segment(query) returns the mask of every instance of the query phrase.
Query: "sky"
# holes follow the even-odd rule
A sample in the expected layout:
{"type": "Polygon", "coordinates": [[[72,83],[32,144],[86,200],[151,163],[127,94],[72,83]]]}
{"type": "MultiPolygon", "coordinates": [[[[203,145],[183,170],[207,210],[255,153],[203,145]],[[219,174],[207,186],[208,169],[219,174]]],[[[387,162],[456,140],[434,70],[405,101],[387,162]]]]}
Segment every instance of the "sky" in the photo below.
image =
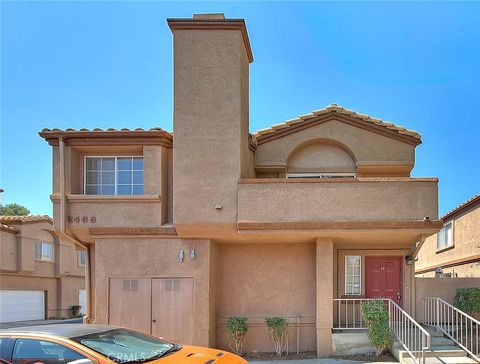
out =
{"type": "Polygon", "coordinates": [[[411,176],[439,178],[439,207],[442,214],[480,192],[480,2],[227,2],[184,2],[70,1],[40,2],[1,1],[0,188],[4,189],[3,204],[14,202],[27,206],[34,214],[51,214],[52,163],[51,148],[37,133],[43,128],[148,128],[156,126],[172,131],[172,35],[166,23],[166,17],[190,17],[194,13],[223,12],[229,18],[245,18],[254,56],[250,69],[250,130],[254,131],[334,103],[421,132],[423,143],[416,149],[416,164],[411,176]]]}

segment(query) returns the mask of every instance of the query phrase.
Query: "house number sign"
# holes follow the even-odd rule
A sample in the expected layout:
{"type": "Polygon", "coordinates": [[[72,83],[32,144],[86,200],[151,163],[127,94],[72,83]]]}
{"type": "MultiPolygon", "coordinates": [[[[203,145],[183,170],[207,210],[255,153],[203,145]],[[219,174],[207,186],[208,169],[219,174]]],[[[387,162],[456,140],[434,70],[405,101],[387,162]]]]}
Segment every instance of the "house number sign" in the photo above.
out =
{"type": "Polygon", "coordinates": [[[76,215],[78,216],[68,216],[67,219],[68,223],[79,223],[81,222],[85,224],[90,223],[94,224],[95,222],[96,224],[96,217],[94,216],[80,216],[76,215]]]}

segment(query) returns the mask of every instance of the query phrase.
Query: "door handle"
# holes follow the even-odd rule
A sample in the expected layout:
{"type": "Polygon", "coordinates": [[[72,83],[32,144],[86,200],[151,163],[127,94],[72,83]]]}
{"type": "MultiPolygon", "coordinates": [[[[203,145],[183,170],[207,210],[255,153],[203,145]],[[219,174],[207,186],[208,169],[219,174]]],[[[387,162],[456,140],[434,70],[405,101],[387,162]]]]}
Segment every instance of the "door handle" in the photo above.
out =
{"type": "Polygon", "coordinates": [[[401,297],[401,295],[399,291],[397,293],[397,300],[400,301],[401,297]]]}
{"type": "Polygon", "coordinates": [[[157,321],[154,319],[151,321],[154,323],[157,321]]]}

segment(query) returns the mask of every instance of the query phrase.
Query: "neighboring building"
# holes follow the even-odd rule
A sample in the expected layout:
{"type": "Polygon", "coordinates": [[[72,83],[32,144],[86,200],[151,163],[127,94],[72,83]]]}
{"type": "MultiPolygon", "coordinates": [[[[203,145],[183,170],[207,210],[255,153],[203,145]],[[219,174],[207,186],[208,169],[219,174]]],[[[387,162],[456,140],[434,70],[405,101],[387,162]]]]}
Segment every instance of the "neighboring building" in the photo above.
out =
{"type": "Polygon", "coordinates": [[[230,316],[248,316],[250,328],[245,346],[246,351],[273,351],[263,318],[270,316],[284,316],[299,328],[290,330],[290,343],[298,341],[299,350],[317,350],[319,356],[329,356],[332,351],[332,332],[337,306],[333,299],[344,297],[390,297],[410,312],[414,311],[414,269],[411,258],[418,240],[437,232],[441,226],[437,209],[437,178],[410,178],[415,160],[415,147],[421,143],[419,134],[394,124],[333,105],[254,133],[249,134],[249,65],[253,59],[244,20],[224,19],[221,14],[183,19],[168,19],[168,23],[174,35],[174,134],[159,129],[103,130],[44,129],[39,133],[53,148],[53,201],[55,230],[62,238],[88,245],[91,311],[87,312],[89,322],[124,325],[180,342],[227,348],[226,321],[230,316]]]}
{"type": "Polygon", "coordinates": [[[85,304],[84,300],[85,294],[85,251],[77,251],[73,244],[58,240],[53,231],[53,220],[45,215],[30,215],[28,216],[0,216],[0,322],[7,322],[33,320],[55,317],[71,317],[71,309],[73,305],[85,304]]]}
{"type": "Polygon", "coordinates": [[[455,277],[480,277],[480,195],[477,195],[459,206],[442,217],[443,223],[443,227],[438,233],[426,238],[424,243],[419,252],[416,264],[416,272],[417,276],[430,277],[437,275],[455,277]]]}

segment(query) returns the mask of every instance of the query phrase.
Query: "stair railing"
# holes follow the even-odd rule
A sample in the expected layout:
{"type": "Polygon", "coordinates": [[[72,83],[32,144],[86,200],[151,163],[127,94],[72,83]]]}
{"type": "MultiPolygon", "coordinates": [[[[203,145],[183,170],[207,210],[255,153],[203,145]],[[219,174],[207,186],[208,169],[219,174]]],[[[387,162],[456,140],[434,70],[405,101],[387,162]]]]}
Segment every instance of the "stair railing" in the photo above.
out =
{"type": "Polygon", "coordinates": [[[424,301],[424,324],[434,327],[448,337],[475,359],[480,361],[480,353],[479,349],[480,339],[479,333],[480,325],[479,321],[440,298],[436,297],[426,297],[424,301]]]}
{"type": "Polygon", "coordinates": [[[389,326],[391,331],[402,346],[416,364],[425,364],[426,353],[431,347],[431,337],[429,333],[396,303],[390,299],[377,298],[369,299],[360,298],[356,299],[352,298],[347,298],[343,299],[334,299],[334,328],[344,330],[354,330],[365,329],[366,325],[361,313],[361,303],[373,300],[382,300],[388,308],[389,322],[389,326]]]}

